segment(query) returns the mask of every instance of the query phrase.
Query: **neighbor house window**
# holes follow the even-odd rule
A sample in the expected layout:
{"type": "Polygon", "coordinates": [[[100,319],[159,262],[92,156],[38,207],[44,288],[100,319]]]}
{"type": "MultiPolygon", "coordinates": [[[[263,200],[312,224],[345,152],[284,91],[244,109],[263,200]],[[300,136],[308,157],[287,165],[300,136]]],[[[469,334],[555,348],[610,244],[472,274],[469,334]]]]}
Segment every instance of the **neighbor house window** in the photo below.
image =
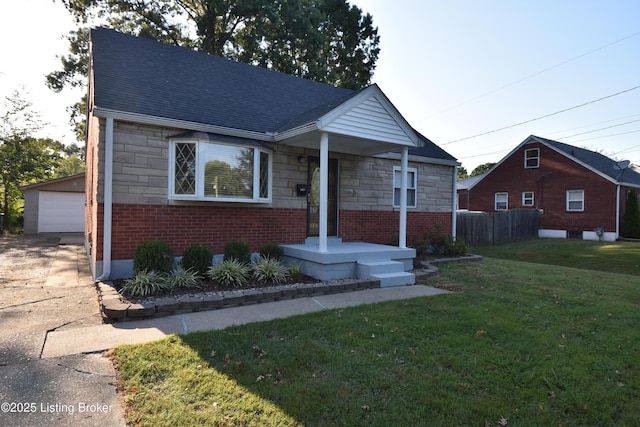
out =
{"type": "Polygon", "coordinates": [[[497,192],[499,193],[495,193],[495,210],[507,210],[508,208],[508,193],[506,192],[497,192]]]}
{"type": "Polygon", "coordinates": [[[199,200],[241,202],[269,202],[271,195],[271,153],[266,149],[248,145],[237,145],[197,140],[199,141],[171,142],[170,198],[184,200],[199,200]]]}
{"type": "MultiPolygon", "coordinates": [[[[417,169],[413,168],[407,168],[407,207],[413,208],[417,207],[417,169]]],[[[394,173],[393,180],[393,207],[400,207],[401,183],[401,177],[402,171],[400,167],[394,167],[393,172],[394,173]]]]}
{"type": "Polygon", "coordinates": [[[566,193],[566,210],[569,211],[581,212],[584,211],[584,190],[568,190],[566,193]]]}
{"type": "Polygon", "coordinates": [[[522,205],[525,206],[534,206],[534,192],[523,192],[522,195],[522,205]]]}
{"type": "Polygon", "coordinates": [[[526,149],[524,152],[524,168],[539,168],[539,163],[540,157],[539,148],[535,148],[533,149],[526,149]]]}

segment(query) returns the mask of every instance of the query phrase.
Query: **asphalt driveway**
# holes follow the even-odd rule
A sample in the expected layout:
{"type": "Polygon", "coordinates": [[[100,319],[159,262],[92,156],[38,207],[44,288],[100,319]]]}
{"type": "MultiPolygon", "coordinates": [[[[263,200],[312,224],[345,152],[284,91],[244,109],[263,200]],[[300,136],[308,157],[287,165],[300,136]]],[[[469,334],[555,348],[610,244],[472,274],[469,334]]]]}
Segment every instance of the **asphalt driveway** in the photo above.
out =
{"type": "Polygon", "coordinates": [[[42,351],[49,333],[62,330],[79,330],[71,339],[83,339],[82,328],[103,324],[96,291],[91,278],[81,236],[76,235],[0,237],[0,399],[2,424],[16,426],[124,426],[121,407],[117,396],[115,371],[109,359],[100,354],[83,354],[54,358],[42,358],[42,351]]]}

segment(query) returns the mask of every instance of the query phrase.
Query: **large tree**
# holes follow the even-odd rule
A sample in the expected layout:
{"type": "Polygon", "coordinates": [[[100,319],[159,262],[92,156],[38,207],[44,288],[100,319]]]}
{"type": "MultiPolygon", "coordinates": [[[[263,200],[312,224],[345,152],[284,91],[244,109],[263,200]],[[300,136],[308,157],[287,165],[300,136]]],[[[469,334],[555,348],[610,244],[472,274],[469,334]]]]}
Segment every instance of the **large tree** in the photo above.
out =
{"type": "Polygon", "coordinates": [[[379,37],[370,14],[364,15],[358,7],[349,5],[347,0],[276,0],[272,1],[256,0],[61,0],[81,27],[69,34],[70,50],[68,55],[61,57],[63,68],[50,74],[47,78],[48,86],[57,92],[67,85],[76,86],[85,83],[87,71],[88,30],[82,26],[97,22],[123,32],[209,53],[264,67],[305,78],[351,89],[359,89],[370,83],[379,53],[379,37]]]}
{"type": "Polygon", "coordinates": [[[0,118],[0,191],[2,195],[2,210],[7,224],[11,225],[16,218],[15,205],[22,197],[19,186],[53,177],[54,171],[60,160],[64,147],[62,143],[46,138],[37,138],[33,135],[41,129],[43,125],[37,112],[33,110],[31,101],[27,100],[22,91],[16,90],[10,96],[6,97],[4,112],[0,118]]]}

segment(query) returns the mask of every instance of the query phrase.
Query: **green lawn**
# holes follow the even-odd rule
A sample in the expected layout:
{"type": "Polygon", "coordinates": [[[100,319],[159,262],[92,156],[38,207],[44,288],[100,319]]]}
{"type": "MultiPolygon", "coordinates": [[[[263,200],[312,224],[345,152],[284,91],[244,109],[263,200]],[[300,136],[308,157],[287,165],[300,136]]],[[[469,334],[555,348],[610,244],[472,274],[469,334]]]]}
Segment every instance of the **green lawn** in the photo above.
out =
{"type": "Polygon", "coordinates": [[[492,246],[469,246],[468,252],[494,258],[525,261],[586,269],[628,274],[640,275],[640,242],[598,242],[573,239],[534,239],[515,242],[507,244],[492,246]]]}
{"type": "MultiPolygon", "coordinates": [[[[486,258],[483,262],[441,265],[441,275],[427,283],[452,290],[452,294],[329,311],[210,332],[171,337],[150,344],[119,346],[113,353],[125,392],[130,424],[137,425],[171,426],[176,425],[335,426],[476,425],[481,426],[636,425],[640,407],[640,327],[640,277],[527,262],[486,258]]],[[[605,246],[594,243],[580,247],[583,252],[606,251],[605,246]]],[[[612,261],[597,258],[587,265],[608,267],[612,261]]],[[[636,245],[624,246],[635,258],[636,245]]],[[[546,252],[557,253],[550,241],[546,252]]]]}

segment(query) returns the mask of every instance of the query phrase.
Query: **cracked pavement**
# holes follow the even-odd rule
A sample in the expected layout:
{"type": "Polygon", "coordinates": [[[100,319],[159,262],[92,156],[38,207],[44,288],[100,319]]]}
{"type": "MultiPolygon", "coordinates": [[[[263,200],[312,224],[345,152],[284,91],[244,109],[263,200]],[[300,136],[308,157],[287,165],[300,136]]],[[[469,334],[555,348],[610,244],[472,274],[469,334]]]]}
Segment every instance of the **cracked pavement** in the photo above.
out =
{"type": "Polygon", "coordinates": [[[77,339],[82,339],[82,328],[102,324],[96,289],[90,275],[88,260],[80,237],[72,235],[53,236],[47,235],[0,237],[0,401],[3,405],[0,417],[4,425],[23,426],[124,426],[121,407],[117,397],[115,370],[110,360],[101,354],[83,354],[54,358],[42,358],[42,351],[49,332],[68,329],[78,329],[77,339]],[[6,402],[14,407],[5,407],[6,402]]]}

